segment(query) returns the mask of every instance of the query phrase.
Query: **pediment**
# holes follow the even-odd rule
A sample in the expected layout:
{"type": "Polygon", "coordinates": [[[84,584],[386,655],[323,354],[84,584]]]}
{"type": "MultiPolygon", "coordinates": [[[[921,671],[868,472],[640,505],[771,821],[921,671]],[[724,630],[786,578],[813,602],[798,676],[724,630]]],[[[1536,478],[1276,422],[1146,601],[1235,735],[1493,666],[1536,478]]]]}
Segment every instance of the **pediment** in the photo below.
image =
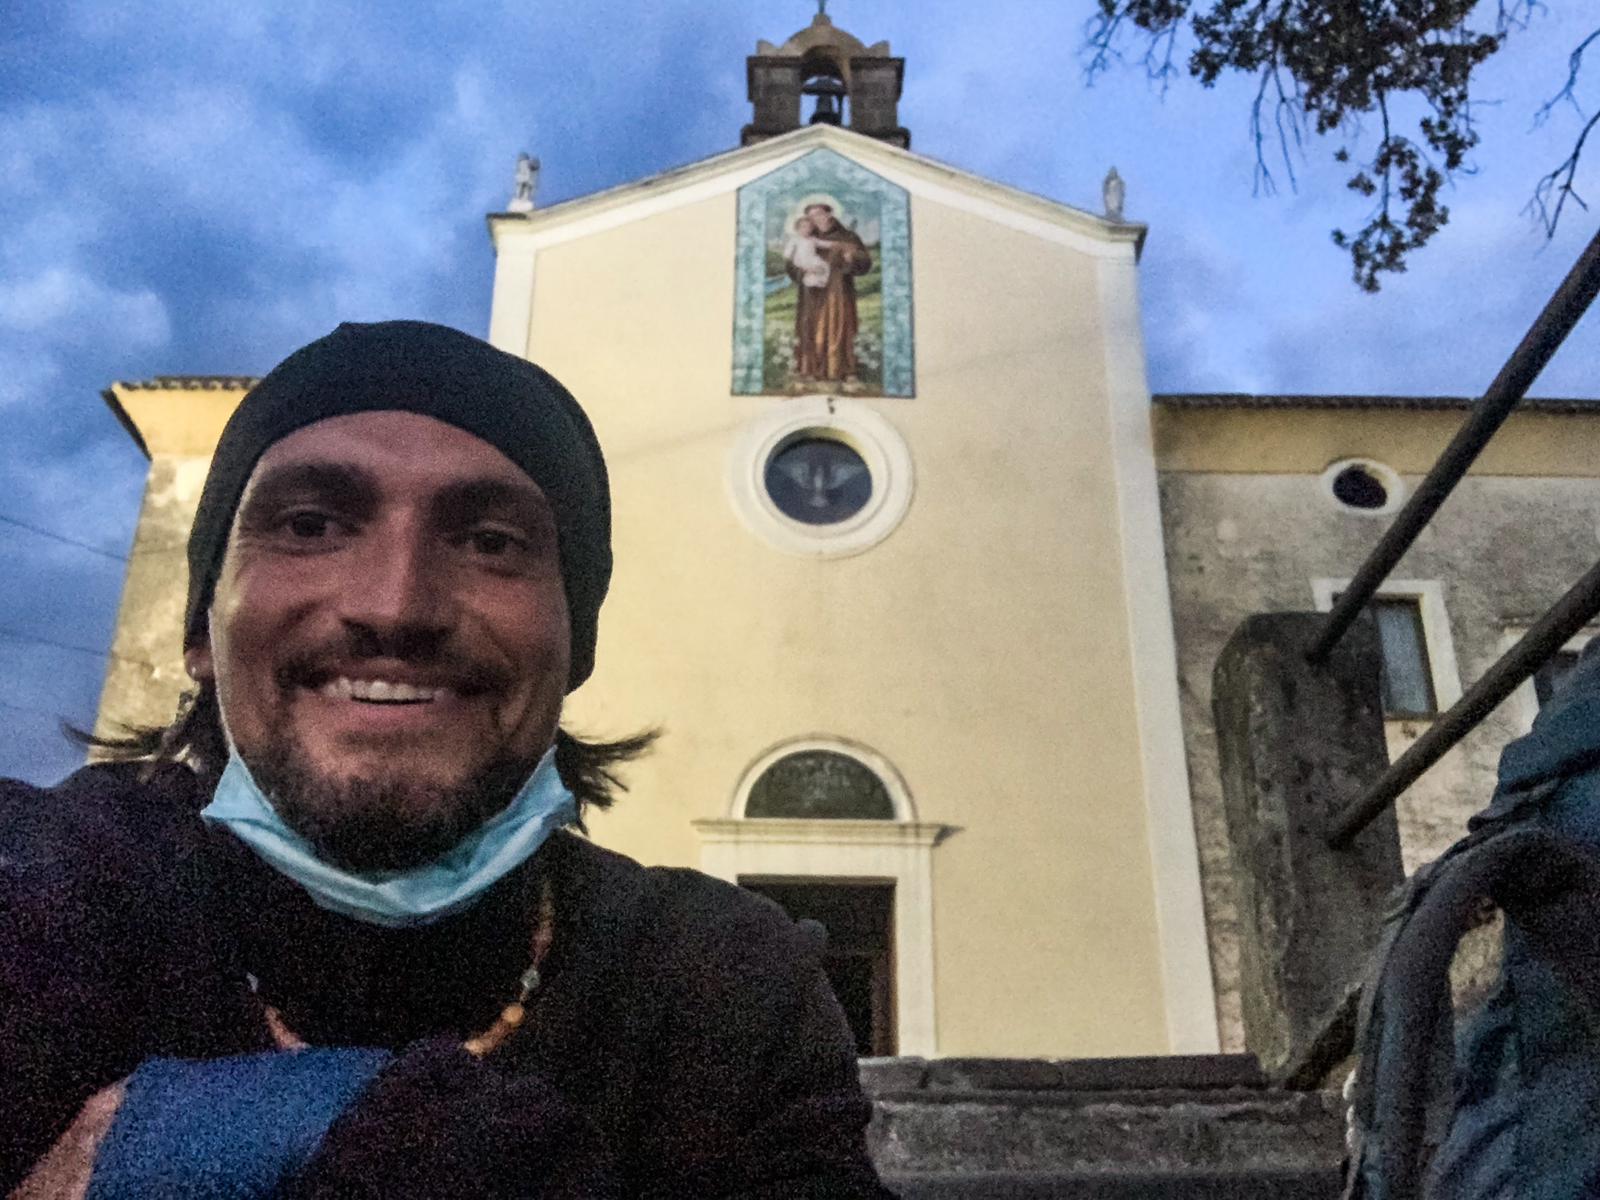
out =
{"type": "Polygon", "coordinates": [[[902,188],[914,198],[926,198],[966,210],[1057,243],[1064,243],[1096,257],[1118,257],[1141,250],[1147,229],[1143,224],[1117,221],[965,171],[922,155],[838,127],[815,125],[732,150],[637,181],[526,213],[496,213],[487,218],[496,244],[526,239],[538,246],[556,244],[719,195],[735,193],[745,185],[821,147],[902,188]]]}

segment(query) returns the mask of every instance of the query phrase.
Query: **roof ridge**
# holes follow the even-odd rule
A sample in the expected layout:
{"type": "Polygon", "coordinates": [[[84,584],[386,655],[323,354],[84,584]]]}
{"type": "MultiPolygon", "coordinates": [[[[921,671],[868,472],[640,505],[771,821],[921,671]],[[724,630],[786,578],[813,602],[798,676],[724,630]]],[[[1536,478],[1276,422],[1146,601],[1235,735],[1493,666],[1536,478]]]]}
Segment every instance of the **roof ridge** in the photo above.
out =
{"type": "Polygon", "coordinates": [[[144,380],[116,380],[111,386],[132,390],[167,390],[174,389],[199,390],[248,389],[255,386],[260,380],[260,376],[206,374],[184,374],[180,375],[163,375],[144,380]]]}
{"type": "MultiPolygon", "coordinates": [[[[1152,394],[1152,403],[1169,408],[1220,408],[1265,409],[1269,408],[1447,410],[1469,408],[1479,401],[1477,396],[1326,393],[1287,394],[1283,393],[1161,392],[1152,394]]],[[[1525,397],[1517,407],[1530,411],[1600,413],[1600,399],[1575,397],[1525,397]]]]}

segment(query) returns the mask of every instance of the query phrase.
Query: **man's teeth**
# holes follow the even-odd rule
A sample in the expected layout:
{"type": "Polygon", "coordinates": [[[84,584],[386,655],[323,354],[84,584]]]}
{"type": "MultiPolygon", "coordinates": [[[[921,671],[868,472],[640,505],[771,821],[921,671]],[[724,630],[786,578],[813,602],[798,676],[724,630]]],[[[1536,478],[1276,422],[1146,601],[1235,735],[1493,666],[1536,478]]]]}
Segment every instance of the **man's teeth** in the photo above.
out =
{"type": "Polygon", "coordinates": [[[332,699],[351,699],[375,702],[428,702],[442,697],[447,689],[419,687],[405,683],[382,680],[355,680],[345,677],[336,677],[321,686],[318,690],[324,697],[332,699]]]}

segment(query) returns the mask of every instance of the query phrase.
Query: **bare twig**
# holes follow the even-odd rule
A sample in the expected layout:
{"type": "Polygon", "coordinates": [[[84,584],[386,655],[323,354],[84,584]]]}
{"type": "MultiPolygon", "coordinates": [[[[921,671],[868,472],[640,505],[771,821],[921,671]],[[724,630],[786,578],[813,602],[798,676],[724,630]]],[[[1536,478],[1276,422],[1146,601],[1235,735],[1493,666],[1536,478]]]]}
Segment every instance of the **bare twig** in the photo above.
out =
{"type": "Polygon", "coordinates": [[[1149,79],[1158,84],[1163,97],[1180,72],[1176,59],[1176,45],[1188,4],[1150,6],[1141,0],[1104,0],[1093,17],[1089,18],[1084,27],[1085,81],[1091,87],[1096,77],[1126,59],[1118,45],[1125,23],[1132,22],[1146,33],[1149,39],[1140,60],[1149,79]]]}
{"type": "Polygon", "coordinates": [[[1294,149],[1303,156],[1304,151],[1302,134],[1303,122],[1300,113],[1300,95],[1297,83],[1286,92],[1283,82],[1283,72],[1280,65],[1275,62],[1272,67],[1273,82],[1277,96],[1274,115],[1280,150],[1291,189],[1298,191],[1297,180],[1290,152],[1290,140],[1292,136],[1294,149]]]}
{"type": "Polygon", "coordinates": [[[1123,57],[1116,47],[1118,32],[1126,16],[1125,10],[1120,8],[1110,14],[1102,10],[1086,22],[1084,43],[1087,59],[1085,66],[1085,81],[1088,86],[1092,86],[1096,77],[1122,61],[1123,57]]]}
{"type": "Polygon", "coordinates": [[[1257,91],[1252,101],[1250,123],[1251,133],[1255,148],[1255,165],[1252,195],[1257,196],[1275,194],[1277,189],[1271,170],[1267,163],[1263,147],[1265,139],[1262,111],[1272,71],[1268,69],[1262,71],[1259,78],[1257,91]]]}
{"type": "Polygon", "coordinates": [[[1533,122],[1535,129],[1548,120],[1557,106],[1564,102],[1570,104],[1580,117],[1585,115],[1576,97],[1575,88],[1582,70],[1584,54],[1591,45],[1600,39],[1600,28],[1596,28],[1571,51],[1568,62],[1568,77],[1562,88],[1536,110],[1533,122]]]}
{"type": "Polygon", "coordinates": [[[1533,196],[1524,210],[1532,215],[1543,225],[1547,238],[1553,238],[1565,204],[1569,199],[1587,212],[1588,206],[1574,186],[1574,178],[1589,135],[1600,122],[1600,111],[1590,117],[1578,136],[1568,157],[1554,169],[1539,180],[1535,187],[1533,196]]]}
{"type": "MultiPolygon", "coordinates": [[[[1392,136],[1386,91],[1379,89],[1376,94],[1377,105],[1382,127],[1382,138],[1380,144],[1380,153],[1391,146],[1392,136]]],[[[1382,216],[1386,220],[1390,217],[1389,208],[1391,192],[1392,166],[1385,159],[1381,179],[1380,194],[1381,198],[1380,205],[1382,216]]]]}
{"type": "Polygon", "coordinates": [[[1496,26],[1496,32],[1502,36],[1512,30],[1525,31],[1534,16],[1549,12],[1547,6],[1539,0],[1498,0],[1496,26]]]}
{"type": "Polygon", "coordinates": [[[1586,147],[1587,139],[1600,121],[1600,112],[1589,116],[1578,99],[1576,90],[1583,68],[1586,51],[1600,42],[1600,27],[1596,27],[1569,53],[1567,77],[1562,87],[1536,110],[1533,122],[1535,128],[1542,126],[1552,117],[1558,106],[1568,105],[1584,122],[1566,158],[1538,180],[1524,212],[1532,216],[1543,226],[1547,239],[1554,236],[1566,203],[1570,200],[1587,212],[1588,206],[1575,187],[1576,174],[1586,147]]]}
{"type": "Polygon", "coordinates": [[[1148,77],[1159,84],[1160,94],[1164,98],[1172,82],[1179,73],[1174,60],[1178,24],[1175,20],[1163,30],[1153,34],[1143,59],[1143,63],[1148,77]]]}

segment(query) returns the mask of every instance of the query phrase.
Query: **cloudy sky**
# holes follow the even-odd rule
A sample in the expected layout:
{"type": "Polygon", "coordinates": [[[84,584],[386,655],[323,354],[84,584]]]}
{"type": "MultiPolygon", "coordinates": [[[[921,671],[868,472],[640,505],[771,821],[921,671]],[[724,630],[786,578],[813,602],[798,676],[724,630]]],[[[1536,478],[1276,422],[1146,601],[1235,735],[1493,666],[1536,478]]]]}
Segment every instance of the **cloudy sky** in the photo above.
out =
{"type": "MultiPolygon", "coordinates": [[[[60,717],[89,724],[96,706],[146,463],[98,397],[109,381],[183,373],[256,374],[341,320],[416,316],[486,333],[493,263],[482,214],[504,206],[519,149],[542,156],[545,204],[636,179],[731,148],[748,113],[743,62],[759,38],[780,41],[811,20],[814,0],[602,0],[360,5],[319,0],[11,0],[0,20],[0,548],[6,583],[0,607],[0,776],[53,780],[79,761],[57,730],[60,717]]],[[[1254,197],[1245,83],[1204,91],[1182,82],[1163,100],[1132,65],[1085,88],[1080,47],[1093,0],[832,0],[832,18],[869,42],[887,38],[907,63],[902,115],[918,152],[1067,203],[1098,210],[1101,178],[1114,163],[1128,182],[1128,215],[1151,226],[1143,267],[1147,347],[1155,390],[1479,393],[1594,229],[1580,210],[1548,245],[1522,210],[1535,179],[1564,156],[1582,120],[1568,109],[1534,129],[1533,112],[1564,80],[1566,54],[1587,30],[1578,0],[1556,0],[1484,73],[1479,169],[1450,193],[1451,227],[1377,298],[1358,293],[1327,231],[1361,224],[1364,209],[1316,141],[1295,164],[1299,190],[1254,197]]],[[[1600,317],[1589,317],[1534,390],[1545,395],[1596,396],[1600,317]]],[[[1600,104],[1600,61],[1585,80],[1587,98],[1600,104]]]]}

